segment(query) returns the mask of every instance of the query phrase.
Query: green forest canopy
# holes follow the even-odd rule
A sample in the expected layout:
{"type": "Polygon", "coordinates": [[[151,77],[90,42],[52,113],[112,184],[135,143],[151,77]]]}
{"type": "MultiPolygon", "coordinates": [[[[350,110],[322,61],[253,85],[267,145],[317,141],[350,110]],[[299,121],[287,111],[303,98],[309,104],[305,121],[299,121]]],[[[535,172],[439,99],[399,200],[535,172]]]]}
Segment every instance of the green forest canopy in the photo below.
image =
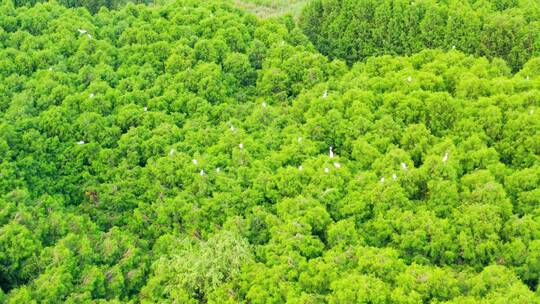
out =
{"type": "MultiPolygon", "coordinates": [[[[99,8],[94,15],[82,7],[68,8],[55,1],[24,6],[5,0],[0,7],[0,303],[528,303],[540,303],[540,60],[534,52],[523,55],[517,63],[502,55],[483,57],[480,49],[429,50],[421,41],[419,49],[377,51],[355,59],[335,56],[312,37],[305,18],[298,27],[290,16],[261,20],[224,2],[180,0],[160,5],[124,5],[117,8],[99,8]]],[[[528,22],[536,22],[510,2],[496,10],[505,12],[510,6],[528,22]]],[[[352,41],[332,36],[326,47],[352,41]]],[[[331,24],[323,14],[321,24],[331,24]]],[[[316,0],[305,11],[321,4],[316,0]]],[[[412,44],[420,37],[407,36],[412,44]]]]}
{"type": "Polygon", "coordinates": [[[466,53],[491,58],[499,57],[504,59],[515,72],[531,57],[540,55],[540,2],[532,0],[445,0],[441,1],[429,0],[313,0],[305,7],[301,20],[301,27],[317,48],[323,53],[331,57],[343,59],[350,63],[370,57],[388,54],[395,55],[410,55],[427,48],[440,48],[444,50],[457,49],[466,53]]]}

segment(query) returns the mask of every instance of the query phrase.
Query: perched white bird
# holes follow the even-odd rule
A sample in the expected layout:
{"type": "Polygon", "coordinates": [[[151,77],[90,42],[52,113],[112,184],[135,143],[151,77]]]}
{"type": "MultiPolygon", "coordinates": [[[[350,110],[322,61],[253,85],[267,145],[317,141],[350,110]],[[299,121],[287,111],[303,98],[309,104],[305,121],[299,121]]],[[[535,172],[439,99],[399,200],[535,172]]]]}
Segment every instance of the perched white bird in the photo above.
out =
{"type": "Polygon", "coordinates": [[[327,173],[329,173],[330,169],[329,171],[329,168],[325,167],[327,168],[324,168],[324,172],[327,173]]]}
{"type": "Polygon", "coordinates": [[[266,102],[262,102],[262,107],[266,107],[267,106],[266,102]]]}
{"type": "Polygon", "coordinates": [[[448,161],[449,154],[447,153],[449,152],[446,152],[442,159],[442,162],[445,163],[448,161]]]}
{"type": "Polygon", "coordinates": [[[87,32],[87,30],[83,29],[78,29],[78,32],[81,34],[86,34],[87,32]]]}
{"type": "Polygon", "coordinates": [[[235,132],[235,128],[232,124],[230,127],[230,130],[233,132],[235,132]]]}
{"type": "Polygon", "coordinates": [[[89,34],[87,34],[88,38],[91,39],[92,39],[92,36],[89,34]]]}
{"type": "Polygon", "coordinates": [[[323,96],[321,97],[326,98],[328,95],[328,90],[326,90],[323,92],[323,96]]]}
{"type": "Polygon", "coordinates": [[[330,145],[329,152],[329,157],[332,158],[334,157],[333,147],[331,146],[330,145]]]}
{"type": "Polygon", "coordinates": [[[534,111],[532,108],[529,112],[530,115],[533,115],[534,111]]]}
{"type": "Polygon", "coordinates": [[[175,151],[174,149],[171,149],[169,153],[169,157],[170,156],[174,155],[175,151]]]}
{"type": "Polygon", "coordinates": [[[281,41],[281,45],[282,47],[285,43],[285,41],[281,41]]]}
{"type": "Polygon", "coordinates": [[[380,179],[380,183],[384,183],[385,182],[385,178],[383,177],[380,179]]]}
{"type": "Polygon", "coordinates": [[[401,167],[405,170],[409,169],[408,168],[408,165],[406,163],[402,162],[401,165],[401,167]]]}
{"type": "Polygon", "coordinates": [[[203,176],[205,174],[204,170],[201,169],[200,171],[200,175],[203,176]]]}
{"type": "Polygon", "coordinates": [[[395,181],[397,179],[397,175],[394,173],[393,172],[392,177],[395,181]]]}
{"type": "Polygon", "coordinates": [[[81,145],[86,143],[83,141],[79,141],[78,140],[77,144],[81,145]]]}
{"type": "Polygon", "coordinates": [[[144,110],[144,112],[147,112],[148,109],[145,105],[144,110]]]}
{"type": "Polygon", "coordinates": [[[49,67],[48,70],[51,71],[54,69],[51,67],[49,67]]]}
{"type": "Polygon", "coordinates": [[[297,168],[301,171],[303,170],[303,167],[301,165],[297,168]]]}
{"type": "Polygon", "coordinates": [[[198,163],[197,159],[193,159],[192,162],[194,165],[198,165],[198,163]]]}
{"type": "Polygon", "coordinates": [[[409,83],[412,82],[412,76],[409,75],[407,78],[407,80],[409,83]]]}
{"type": "Polygon", "coordinates": [[[337,162],[334,162],[334,167],[339,168],[341,168],[341,164],[337,162]]]}
{"type": "Polygon", "coordinates": [[[455,49],[457,47],[454,45],[452,45],[452,49],[455,49]]]}
{"type": "Polygon", "coordinates": [[[304,139],[302,137],[298,137],[297,140],[299,143],[304,139]]]}
{"type": "Polygon", "coordinates": [[[243,149],[244,148],[243,143],[240,143],[239,146],[240,149],[243,149]]]}
{"type": "Polygon", "coordinates": [[[526,76],[526,80],[528,81],[530,79],[529,76],[526,76]]]}
{"type": "Polygon", "coordinates": [[[90,93],[89,96],[89,98],[93,98],[95,96],[94,93],[90,93]]]}

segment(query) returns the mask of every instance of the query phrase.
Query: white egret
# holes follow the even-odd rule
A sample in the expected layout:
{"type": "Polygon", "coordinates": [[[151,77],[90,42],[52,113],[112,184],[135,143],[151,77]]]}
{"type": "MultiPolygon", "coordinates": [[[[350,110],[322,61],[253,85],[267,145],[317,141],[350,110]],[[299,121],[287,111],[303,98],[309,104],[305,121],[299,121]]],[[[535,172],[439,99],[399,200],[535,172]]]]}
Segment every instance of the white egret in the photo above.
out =
{"type": "Polygon", "coordinates": [[[380,183],[384,183],[385,182],[385,178],[383,177],[380,179],[380,183]]]}
{"type": "Polygon", "coordinates": [[[169,153],[169,156],[173,156],[175,152],[174,148],[173,150],[172,148],[169,153]]]}
{"type": "Polygon", "coordinates": [[[401,167],[405,170],[409,169],[408,168],[408,165],[406,163],[402,162],[401,165],[401,167]]]}
{"type": "Polygon", "coordinates": [[[266,102],[262,102],[262,107],[266,107],[267,106],[266,102]]]}
{"type": "Polygon", "coordinates": [[[393,180],[396,180],[397,178],[397,176],[394,172],[392,175],[393,180]]]}
{"type": "Polygon", "coordinates": [[[239,146],[240,149],[243,149],[244,148],[243,143],[240,143],[239,146]]]}
{"type": "Polygon", "coordinates": [[[192,162],[194,165],[198,165],[198,163],[197,159],[193,159],[192,162]]]}
{"type": "Polygon", "coordinates": [[[304,139],[302,137],[298,137],[297,139],[297,143],[298,141],[299,143],[304,139]]]}
{"type": "Polygon", "coordinates": [[[86,143],[83,141],[79,141],[78,140],[77,144],[81,145],[86,143]]]}
{"type": "Polygon", "coordinates": [[[303,167],[301,165],[297,168],[301,171],[303,170],[303,167]]]}
{"type": "Polygon", "coordinates": [[[533,115],[534,111],[532,108],[529,112],[530,115],[533,115]]]}
{"type": "Polygon", "coordinates": [[[409,75],[407,78],[407,80],[409,83],[412,82],[412,76],[409,75]]]}
{"type": "Polygon", "coordinates": [[[144,112],[147,112],[148,109],[145,105],[144,110],[144,112]]]}
{"type": "Polygon", "coordinates": [[[200,171],[200,175],[203,176],[205,174],[204,170],[201,169],[200,171]]]}
{"type": "Polygon", "coordinates": [[[326,90],[323,92],[323,96],[321,97],[326,98],[328,95],[328,90],[326,90]]]}
{"type": "Polygon", "coordinates": [[[329,156],[330,158],[334,158],[334,155],[333,148],[334,147],[330,146],[329,151],[329,156]]]}
{"type": "Polygon", "coordinates": [[[94,93],[90,93],[89,96],[89,98],[93,98],[95,96],[94,93]]]}
{"type": "Polygon", "coordinates": [[[334,167],[339,168],[341,168],[341,164],[337,162],[334,162],[334,167]]]}
{"type": "Polygon", "coordinates": [[[324,172],[327,173],[329,173],[330,169],[329,171],[329,168],[325,167],[327,168],[324,168],[324,172]]]}
{"type": "Polygon", "coordinates": [[[78,32],[81,34],[86,34],[87,32],[87,30],[83,29],[78,29],[78,32]]]}
{"type": "Polygon", "coordinates": [[[449,152],[446,152],[442,159],[442,162],[445,163],[448,161],[449,154],[447,153],[449,152]]]}
{"type": "Polygon", "coordinates": [[[236,129],[235,128],[232,124],[230,127],[230,130],[233,132],[235,132],[236,129]]]}
{"type": "Polygon", "coordinates": [[[49,67],[48,70],[51,71],[54,69],[51,67],[49,67]]]}

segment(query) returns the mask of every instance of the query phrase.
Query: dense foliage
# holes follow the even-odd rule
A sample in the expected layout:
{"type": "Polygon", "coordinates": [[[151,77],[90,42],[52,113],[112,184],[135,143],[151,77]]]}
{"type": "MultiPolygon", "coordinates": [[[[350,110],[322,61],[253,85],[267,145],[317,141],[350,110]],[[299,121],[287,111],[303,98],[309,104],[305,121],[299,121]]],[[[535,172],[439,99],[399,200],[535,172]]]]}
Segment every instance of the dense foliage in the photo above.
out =
{"type": "Polygon", "coordinates": [[[518,70],[530,57],[540,55],[540,1],[519,0],[421,0],[417,1],[401,0],[313,0],[303,10],[301,26],[309,37],[321,52],[332,57],[343,59],[350,63],[365,59],[371,56],[390,54],[395,55],[410,55],[426,48],[456,49],[468,53],[492,58],[499,57],[505,59],[513,70],[518,70]]]}
{"type": "MultiPolygon", "coordinates": [[[[96,13],[101,8],[115,9],[119,8],[128,3],[150,4],[155,2],[158,3],[163,2],[160,0],[155,1],[151,0],[57,0],[58,3],[64,6],[72,8],[83,7],[87,9],[92,13],[96,13]]],[[[32,6],[38,3],[44,3],[48,0],[13,0],[14,6],[32,6]]]]}
{"type": "Polygon", "coordinates": [[[425,50],[407,57],[373,56],[350,67],[342,60],[331,60],[319,53],[290,17],[262,21],[225,3],[179,0],[170,4],[149,6],[129,4],[113,11],[102,7],[94,16],[83,8],[68,8],[53,2],[20,7],[7,0],[0,7],[0,303],[518,303],[540,303],[540,58],[531,58],[516,72],[502,59],[477,58],[455,50],[425,50]]]}

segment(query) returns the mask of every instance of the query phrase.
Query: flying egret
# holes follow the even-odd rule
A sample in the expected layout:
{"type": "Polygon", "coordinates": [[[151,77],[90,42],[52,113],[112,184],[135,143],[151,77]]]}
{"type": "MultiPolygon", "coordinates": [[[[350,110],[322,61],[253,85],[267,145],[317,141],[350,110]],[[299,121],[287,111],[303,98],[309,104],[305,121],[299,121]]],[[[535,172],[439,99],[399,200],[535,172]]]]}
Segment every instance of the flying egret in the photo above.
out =
{"type": "Polygon", "coordinates": [[[412,82],[412,76],[409,75],[407,78],[407,80],[409,83],[412,82]]]}
{"type": "Polygon", "coordinates": [[[447,151],[442,159],[442,162],[445,163],[448,161],[448,157],[449,155],[447,151]]]}
{"type": "Polygon", "coordinates": [[[198,165],[198,163],[197,159],[193,159],[192,162],[194,165],[198,165]]]}
{"type": "Polygon", "coordinates": [[[329,173],[330,169],[329,171],[329,168],[325,167],[327,168],[324,168],[324,172],[327,173],[329,173]]]}
{"type": "Polygon", "coordinates": [[[408,165],[406,163],[402,162],[401,165],[401,167],[405,170],[409,169],[408,168],[408,165]]]}
{"type": "Polygon", "coordinates": [[[331,146],[330,145],[329,152],[329,157],[332,158],[334,157],[333,147],[331,146]]]}
{"type": "Polygon", "coordinates": [[[337,162],[334,162],[334,166],[337,168],[341,168],[341,164],[337,162]]]}

